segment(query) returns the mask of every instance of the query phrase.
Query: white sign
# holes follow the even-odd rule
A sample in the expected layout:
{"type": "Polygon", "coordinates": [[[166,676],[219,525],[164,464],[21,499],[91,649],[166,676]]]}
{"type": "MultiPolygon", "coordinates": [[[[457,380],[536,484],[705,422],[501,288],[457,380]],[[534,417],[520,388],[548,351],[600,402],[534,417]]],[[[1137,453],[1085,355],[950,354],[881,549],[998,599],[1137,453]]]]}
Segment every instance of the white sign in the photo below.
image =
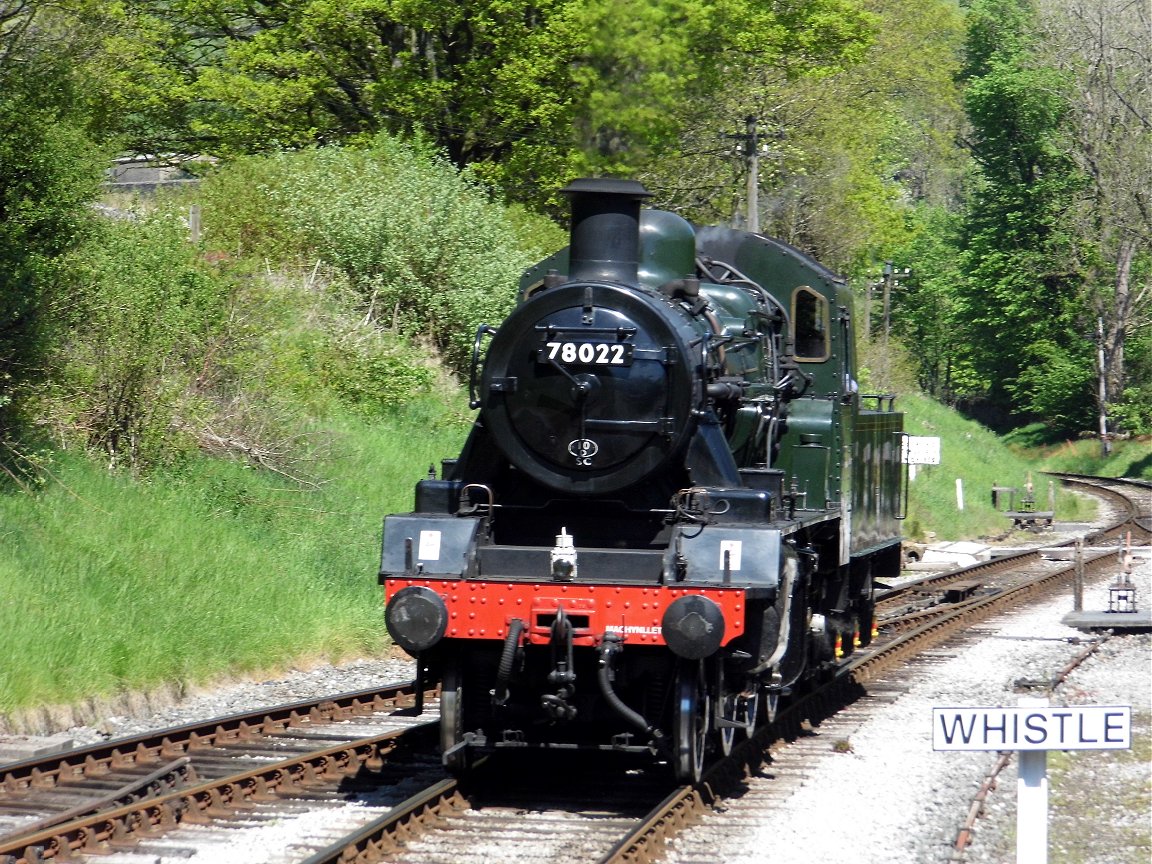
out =
{"type": "Polygon", "coordinates": [[[906,436],[904,440],[903,463],[911,465],[923,464],[930,465],[940,465],[941,438],[933,436],[906,436]]]}
{"type": "Polygon", "coordinates": [[[727,569],[733,572],[741,570],[741,559],[742,541],[736,540],[720,540],[720,561],[719,566],[723,571],[727,558],[727,569]]]}
{"type": "Polygon", "coordinates": [[[982,708],[933,708],[933,750],[1060,750],[1083,749],[1131,749],[1131,706],[1093,706],[986,707],[982,708]]]}
{"type": "Polygon", "coordinates": [[[441,537],[443,532],[432,530],[422,530],[419,535],[419,542],[417,554],[417,559],[425,561],[438,561],[440,557],[441,537]]]}

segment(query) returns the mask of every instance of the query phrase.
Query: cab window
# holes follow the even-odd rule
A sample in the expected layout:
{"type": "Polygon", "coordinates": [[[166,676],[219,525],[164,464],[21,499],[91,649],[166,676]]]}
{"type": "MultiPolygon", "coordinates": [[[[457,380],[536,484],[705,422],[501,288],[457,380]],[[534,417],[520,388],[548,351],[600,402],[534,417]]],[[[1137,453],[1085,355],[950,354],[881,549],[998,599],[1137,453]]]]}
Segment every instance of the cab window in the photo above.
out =
{"type": "Polygon", "coordinates": [[[796,359],[800,361],[823,361],[829,357],[829,316],[828,303],[824,297],[807,286],[802,286],[794,290],[792,301],[792,312],[793,336],[796,359]]]}

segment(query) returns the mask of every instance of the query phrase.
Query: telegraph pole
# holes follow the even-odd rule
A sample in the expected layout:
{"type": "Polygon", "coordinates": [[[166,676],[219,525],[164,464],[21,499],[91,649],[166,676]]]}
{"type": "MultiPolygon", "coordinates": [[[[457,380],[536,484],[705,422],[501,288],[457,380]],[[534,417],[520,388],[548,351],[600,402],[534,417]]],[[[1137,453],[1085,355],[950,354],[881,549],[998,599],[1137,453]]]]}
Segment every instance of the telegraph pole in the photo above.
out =
{"type": "Polygon", "coordinates": [[[890,388],[889,375],[889,348],[890,326],[890,310],[891,290],[893,279],[893,266],[891,261],[885,261],[882,272],[883,278],[882,306],[883,310],[883,340],[882,345],[883,367],[882,379],[886,388],[890,388]]]}
{"type": "Polygon", "coordinates": [[[757,131],[757,118],[750,115],[745,118],[746,130],[744,134],[727,135],[727,137],[744,143],[744,154],[746,163],[747,179],[746,197],[747,201],[747,230],[753,233],[760,233],[758,199],[759,147],[761,137],[757,131]]]}

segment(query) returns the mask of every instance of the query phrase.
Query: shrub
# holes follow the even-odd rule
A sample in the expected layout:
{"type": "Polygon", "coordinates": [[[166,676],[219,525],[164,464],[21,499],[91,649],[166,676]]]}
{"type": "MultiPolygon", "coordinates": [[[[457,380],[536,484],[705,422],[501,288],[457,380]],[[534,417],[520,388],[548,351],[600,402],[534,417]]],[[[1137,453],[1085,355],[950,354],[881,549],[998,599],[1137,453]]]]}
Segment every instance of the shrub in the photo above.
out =
{"type": "Polygon", "coordinates": [[[530,260],[517,248],[500,206],[493,204],[480,187],[461,178],[448,162],[384,136],[368,151],[317,150],[285,186],[285,208],[321,256],[345,274],[364,299],[371,317],[407,335],[423,335],[440,349],[451,366],[465,369],[477,325],[501,319],[511,306],[518,277],[530,260]]]}
{"type": "Polygon", "coordinates": [[[1117,427],[1130,434],[1139,435],[1152,435],[1152,383],[1127,388],[1124,392],[1121,400],[1111,408],[1111,417],[1117,427]]]}
{"type": "Polygon", "coordinates": [[[87,232],[92,215],[86,206],[96,194],[101,152],[84,133],[79,122],[69,117],[60,102],[65,84],[64,74],[26,57],[6,68],[0,66],[0,331],[0,443],[0,466],[7,471],[21,471],[19,461],[6,466],[8,454],[19,446],[16,440],[26,429],[25,398],[43,373],[49,345],[46,296],[59,277],[60,263],[87,232]]]}
{"type": "Polygon", "coordinates": [[[205,240],[223,251],[275,256],[291,249],[299,260],[317,259],[339,272],[354,290],[367,317],[406,336],[427,339],[458,372],[467,367],[477,326],[500,320],[512,305],[520,272],[541,255],[541,247],[562,239],[551,224],[520,211],[511,212],[492,199],[480,184],[459,174],[447,161],[418,143],[406,143],[382,134],[369,148],[319,148],[242,161],[226,166],[205,180],[205,240]]]}
{"type": "Polygon", "coordinates": [[[195,200],[202,208],[203,242],[218,257],[226,256],[236,259],[254,258],[266,263],[283,264],[303,255],[303,240],[289,223],[280,201],[279,190],[293,169],[294,157],[286,155],[276,157],[248,156],[235,159],[218,170],[210,170],[197,191],[195,200]]]}
{"type": "Polygon", "coordinates": [[[183,404],[194,397],[193,383],[205,366],[226,315],[229,286],[202,266],[187,238],[187,227],[172,215],[161,212],[141,219],[109,222],[77,253],[70,302],[60,307],[60,322],[69,332],[62,342],[55,402],[67,426],[79,431],[88,447],[105,453],[111,464],[141,468],[171,459],[183,404]]]}
{"type": "Polygon", "coordinates": [[[429,391],[438,376],[432,356],[356,313],[343,282],[312,273],[303,278],[254,279],[247,283],[236,303],[238,314],[233,316],[230,356],[221,360],[232,385],[266,401],[289,401],[303,414],[324,415],[337,403],[362,415],[373,415],[396,408],[429,391]]]}

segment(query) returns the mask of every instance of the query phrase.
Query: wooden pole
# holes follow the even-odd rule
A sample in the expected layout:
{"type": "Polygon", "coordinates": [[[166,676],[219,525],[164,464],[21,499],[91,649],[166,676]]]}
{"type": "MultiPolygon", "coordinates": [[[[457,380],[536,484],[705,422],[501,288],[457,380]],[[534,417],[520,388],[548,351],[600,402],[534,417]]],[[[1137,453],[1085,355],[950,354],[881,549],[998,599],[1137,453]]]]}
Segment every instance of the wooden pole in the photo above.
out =
{"type": "Polygon", "coordinates": [[[1080,612],[1083,608],[1084,572],[1083,541],[1078,538],[1075,542],[1074,579],[1074,612],[1080,612]]]}
{"type": "Polygon", "coordinates": [[[747,190],[747,219],[748,231],[754,233],[760,233],[758,180],[759,164],[759,140],[756,127],[757,119],[753,116],[747,116],[746,122],[747,190]]]}

